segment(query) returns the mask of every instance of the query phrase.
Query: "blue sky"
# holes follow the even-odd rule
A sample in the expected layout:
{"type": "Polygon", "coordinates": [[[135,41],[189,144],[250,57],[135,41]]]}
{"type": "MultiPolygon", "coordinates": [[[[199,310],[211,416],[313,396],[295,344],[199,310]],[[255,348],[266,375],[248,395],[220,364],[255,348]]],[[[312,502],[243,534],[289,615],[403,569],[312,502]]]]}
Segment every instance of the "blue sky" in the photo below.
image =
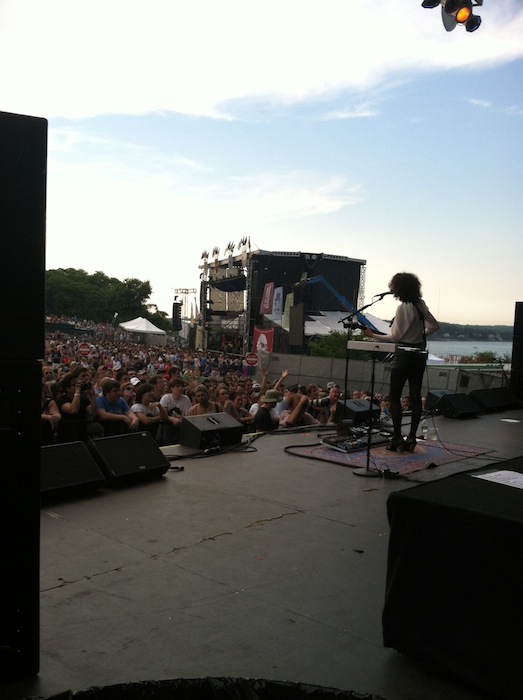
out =
{"type": "MultiPolygon", "coordinates": [[[[424,299],[441,321],[471,324],[513,324],[515,302],[523,300],[521,265],[523,258],[523,2],[515,0],[484,0],[481,27],[472,35],[460,27],[448,34],[442,26],[440,9],[425,10],[417,0],[343,1],[269,0],[134,1],[0,0],[0,109],[49,119],[47,268],[70,267],[151,281],[153,303],[170,313],[174,287],[198,288],[201,252],[250,236],[252,249],[330,253],[367,260],[365,300],[384,290],[395,271],[413,271],[422,279],[424,299]]],[[[388,319],[397,303],[388,297],[373,308],[374,314],[388,319]]]]}

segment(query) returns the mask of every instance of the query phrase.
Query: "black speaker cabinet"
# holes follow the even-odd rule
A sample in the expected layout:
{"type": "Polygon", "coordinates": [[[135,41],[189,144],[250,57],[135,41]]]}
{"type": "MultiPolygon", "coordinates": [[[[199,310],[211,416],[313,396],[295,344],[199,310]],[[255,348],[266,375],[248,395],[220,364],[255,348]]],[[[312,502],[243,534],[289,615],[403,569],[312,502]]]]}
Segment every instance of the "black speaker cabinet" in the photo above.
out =
{"type": "Polygon", "coordinates": [[[0,231],[2,243],[2,258],[4,262],[0,287],[2,300],[13,300],[2,304],[2,341],[0,345],[0,360],[19,359],[32,360],[42,357],[44,352],[45,274],[46,165],[47,159],[47,123],[45,119],[0,112],[0,231]]]}
{"type": "Polygon", "coordinates": [[[86,446],[82,441],[61,444],[44,446],[41,450],[41,489],[42,497],[50,495],[63,495],[81,491],[96,490],[105,484],[105,479],[98,465],[86,446]]]}
{"type": "Polygon", "coordinates": [[[345,419],[352,419],[355,424],[369,421],[372,413],[373,420],[377,420],[380,415],[380,407],[366,399],[353,399],[349,400],[339,400],[337,406],[334,417],[334,422],[337,423],[345,419]]]}
{"type": "Polygon", "coordinates": [[[32,362],[14,360],[0,362],[0,461],[1,469],[0,492],[0,684],[27,678],[36,674],[39,667],[39,546],[40,520],[40,482],[41,364],[36,360],[32,362]]]}
{"type": "Polygon", "coordinates": [[[469,397],[476,403],[479,408],[488,411],[498,411],[517,407],[521,405],[521,402],[515,394],[507,387],[497,387],[488,389],[474,390],[469,393],[469,397]]]}
{"type": "Polygon", "coordinates": [[[142,479],[162,476],[169,469],[169,462],[149,433],[145,431],[123,435],[119,435],[91,440],[89,444],[93,455],[111,486],[117,486],[129,482],[142,479]]]}
{"type": "Polygon", "coordinates": [[[220,448],[241,443],[243,432],[243,425],[227,413],[216,413],[197,416],[190,416],[184,417],[180,427],[180,444],[184,446],[202,449],[220,448]]]}
{"type": "Polygon", "coordinates": [[[39,671],[39,546],[40,500],[41,368],[38,360],[44,353],[45,241],[46,170],[47,154],[47,120],[38,118],[0,112],[0,232],[3,265],[0,277],[0,297],[2,301],[2,339],[0,343],[0,448],[1,470],[0,497],[0,684],[33,676],[39,671]]]}
{"type": "Polygon", "coordinates": [[[438,412],[449,418],[465,418],[477,416],[480,411],[478,406],[467,394],[461,393],[449,394],[441,397],[438,403],[438,412]]]}
{"type": "Polygon", "coordinates": [[[436,410],[437,411],[439,410],[439,406],[438,406],[440,399],[444,396],[446,396],[457,393],[451,390],[443,389],[441,390],[434,390],[428,393],[425,406],[425,410],[430,411],[436,410]]]}
{"type": "Polygon", "coordinates": [[[515,303],[515,310],[513,340],[510,377],[510,386],[513,392],[521,399],[523,399],[523,302],[520,301],[515,303]]]}

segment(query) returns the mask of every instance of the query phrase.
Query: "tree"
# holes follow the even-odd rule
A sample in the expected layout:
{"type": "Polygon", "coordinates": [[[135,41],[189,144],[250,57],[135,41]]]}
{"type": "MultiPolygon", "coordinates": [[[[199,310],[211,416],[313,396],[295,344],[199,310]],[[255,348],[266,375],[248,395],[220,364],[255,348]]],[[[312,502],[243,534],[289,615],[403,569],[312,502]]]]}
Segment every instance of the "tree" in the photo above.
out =
{"type": "MultiPolygon", "coordinates": [[[[346,358],[347,334],[339,331],[333,331],[328,335],[316,340],[309,341],[308,345],[311,355],[317,356],[339,358],[346,358]]],[[[369,359],[369,353],[365,348],[363,342],[363,338],[361,338],[362,342],[362,352],[350,350],[350,357],[354,359],[365,360],[369,359]]]]}
{"type": "Polygon", "coordinates": [[[92,276],[82,269],[64,268],[46,271],[46,312],[50,314],[83,318],[99,322],[111,322],[116,311],[121,319],[144,315],[154,322],[153,318],[160,317],[165,323],[166,313],[151,314],[148,310],[147,302],[152,292],[150,282],[131,278],[121,281],[115,278],[110,278],[98,270],[92,276]]]}

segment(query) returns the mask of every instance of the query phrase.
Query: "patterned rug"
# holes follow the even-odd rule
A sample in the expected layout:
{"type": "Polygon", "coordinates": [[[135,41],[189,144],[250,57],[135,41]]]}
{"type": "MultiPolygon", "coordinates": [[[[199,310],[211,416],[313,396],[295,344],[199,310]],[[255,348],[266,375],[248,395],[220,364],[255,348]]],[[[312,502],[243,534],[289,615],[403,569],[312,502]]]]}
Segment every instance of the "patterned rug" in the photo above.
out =
{"type": "MultiPolygon", "coordinates": [[[[385,446],[371,448],[370,455],[369,468],[381,471],[387,470],[402,475],[462,460],[487,453],[490,450],[447,442],[443,444],[438,441],[425,441],[419,440],[413,453],[404,453],[388,451],[385,446]]],[[[367,451],[363,450],[347,453],[342,452],[325,445],[320,445],[316,444],[302,447],[290,447],[286,450],[289,454],[316,459],[354,468],[365,468],[367,464],[367,451]]]]}

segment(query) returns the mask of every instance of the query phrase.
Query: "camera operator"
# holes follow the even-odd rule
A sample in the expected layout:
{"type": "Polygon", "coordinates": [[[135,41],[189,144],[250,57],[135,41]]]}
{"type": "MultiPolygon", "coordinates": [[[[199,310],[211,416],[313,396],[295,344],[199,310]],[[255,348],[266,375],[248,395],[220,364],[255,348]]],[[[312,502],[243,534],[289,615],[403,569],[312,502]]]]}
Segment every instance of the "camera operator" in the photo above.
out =
{"type": "Polygon", "coordinates": [[[85,441],[87,437],[87,423],[98,415],[95,392],[91,383],[89,372],[83,369],[79,372],[69,372],[61,381],[63,395],[56,400],[62,417],[58,427],[58,442],[67,442],[77,440],[85,441]]]}

